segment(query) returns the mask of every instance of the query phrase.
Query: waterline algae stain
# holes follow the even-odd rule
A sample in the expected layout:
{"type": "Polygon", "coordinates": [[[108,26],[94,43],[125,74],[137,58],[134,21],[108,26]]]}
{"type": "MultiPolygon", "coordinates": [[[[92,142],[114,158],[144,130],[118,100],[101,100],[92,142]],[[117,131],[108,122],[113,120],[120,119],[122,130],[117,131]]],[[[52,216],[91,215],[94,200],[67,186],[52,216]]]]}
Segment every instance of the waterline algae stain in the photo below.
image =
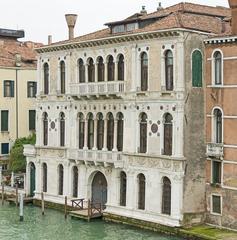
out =
{"type": "Polygon", "coordinates": [[[45,216],[42,216],[40,208],[29,206],[24,207],[24,222],[19,222],[19,212],[17,207],[6,205],[0,207],[0,239],[9,240],[60,240],[125,240],[180,240],[180,238],[166,236],[151,232],[118,224],[112,224],[106,223],[100,220],[89,223],[82,221],[69,218],[65,221],[64,216],[61,212],[48,209],[45,213],[45,216]]]}

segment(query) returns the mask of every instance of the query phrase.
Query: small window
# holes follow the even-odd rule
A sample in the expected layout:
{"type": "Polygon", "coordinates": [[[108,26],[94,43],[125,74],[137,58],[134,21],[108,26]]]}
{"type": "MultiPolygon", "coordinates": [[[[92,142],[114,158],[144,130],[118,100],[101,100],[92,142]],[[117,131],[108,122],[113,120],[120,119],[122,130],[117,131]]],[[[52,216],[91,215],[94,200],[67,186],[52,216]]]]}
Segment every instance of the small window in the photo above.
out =
{"type": "Polygon", "coordinates": [[[138,184],[138,209],[143,210],[145,210],[145,195],[146,185],[146,181],[145,177],[142,173],[137,176],[138,184]]]}
{"type": "Polygon", "coordinates": [[[1,113],[1,131],[4,132],[8,131],[8,126],[9,118],[8,120],[9,116],[9,111],[7,110],[2,110],[1,113]]]}
{"type": "Polygon", "coordinates": [[[141,91],[147,91],[148,89],[148,57],[146,53],[144,51],[141,55],[141,91]]]}
{"type": "Polygon", "coordinates": [[[125,32],[125,25],[116,25],[118,26],[114,26],[112,29],[112,33],[116,33],[125,32]]]}
{"type": "Polygon", "coordinates": [[[61,94],[65,94],[65,90],[66,86],[65,87],[66,82],[65,84],[66,80],[66,68],[65,63],[66,62],[62,61],[60,63],[60,88],[61,94]]]}
{"type": "Polygon", "coordinates": [[[95,69],[94,62],[92,58],[90,58],[88,62],[88,80],[89,84],[91,82],[95,82],[95,69]]]}
{"type": "Polygon", "coordinates": [[[147,115],[144,113],[143,112],[140,116],[140,147],[139,152],[142,153],[146,153],[147,151],[147,115]]]}
{"type": "Polygon", "coordinates": [[[62,164],[60,164],[58,168],[58,195],[63,195],[63,191],[64,177],[64,169],[62,164]]]}
{"type": "Polygon", "coordinates": [[[79,78],[79,82],[81,83],[85,83],[85,67],[84,63],[82,59],[79,59],[78,62],[79,78]]]}
{"type": "Polygon", "coordinates": [[[212,183],[215,184],[220,184],[221,182],[221,162],[215,161],[213,161],[212,164],[212,183]]]}
{"type": "Polygon", "coordinates": [[[2,155],[6,155],[9,154],[9,143],[2,143],[1,146],[1,151],[2,155]]]}
{"type": "Polygon", "coordinates": [[[45,163],[44,162],[42,167],[43,179],[43,192],[47,192],[47,164],[45,163]]]}
{"type": "Polygon", "coordinates": [[[203,72],[202,71],[202,55],[200,51],[199,50],[195,50],[192,55],[192,83],[193,87],[202,87],[202,76],[203,72]]]}
{"type": "Polygon", "coordinates": [[[108,61],[108,81],[114,81],[114,69],[115,67],[114,60],[112,56],[109,56],[108,61]]]}
{"type": "Polygon", "coordinates": [[[221,196],[213,195],[212,196],[212,213],[217,214],[221,214],[221,196]]]}
{"type": "Polygon", "coordinates": [[[173,74],[174,76],[173,71],[174,71],[173,68],[173,54],[171,50],[167,50],[165,53],[165,74],[166,90],[169,91],[173,91],[173,74]]]}
{"type": "Polygon", "coordinates": [[[218,50],[216,53],[215,51],[214,58],[214,75],[215,85],[221,85],[222,83],[222,56],[220,52],[218,50]]]}
{"type": "Polygon", "coordinates": [[[65,115],[64,113],[60,113],[60,146],[63,147],[65,146],[65,115]]]}
{"type": "Polygon", "coordinates": [[[215,143],[221,143],[223,142],[222,133],[222,129],[223,125],[222,120],[222,113],[220,109],[215,109],[214,112],[214,137],[215,137],[214,139],[215,143]]]}
{"type": "Polygon", "coordinates": [[[87,143],[88,149],[92,150],[91,149],[93,148],[94,144],[94,123],[93,114],[91,113],[89,113],[88,120],[88,141],[87,143]]]}
{"type": "Polygon", "coordinates": [[[35,131],[35,126],[36,112],[35,110],[29,110],[29,130],[31,131],[35,131]]]}
{"type": "Polygon", "coordinates": [[[108,117],[107,128],[107,147],[108,151],[112,151],[114,142],[113,143],[114,139],[114,118],[112,114],[113,113],[109,113],[108,117]]]}
{"type": "Polygon", "coordinates": [[[122,54],[119,56],[118,63],[118,80],[120,81],[124,81],[124,57],[122,54]]]}
{"type": "Polygon", "coordinates": [[[37,83],[32,81],[28,81],[30,82],[27,82],[27,97],[30,98],[34,98],[36,97],[37,87],[37,83]]]}
{"type": "Polygon", "coordinates": [[[4,83],[4,97],[14,97],[14,81],[9,80],[5,80],[4,83]]]}
{"type": "Polygon", "coordinates": [[[43,145],[46,146],[48,145],[48,115],[49,114],[45,113],[43,115],[43,145]]]}
{"type": "Polygon", "coordinates": [[[79,149],[83,149],[84,145],[85,129],[85,124],[84,117],[82,113],[80,113],[79,116],[79,149]]]}
{"type": "Polygon", "coordinates": [[[43,69],[43,77],[44,89],[44,93],[45,95],[49,93],[49,67],[48,63],[45,63],[43,69]]]}
{"type": "Polygon", "coordinates": [[[99,57],[98,62],[98,80],[99,82],[104,81],[104,70],[105,72],[104,62],[102,57],[99,57]]]}

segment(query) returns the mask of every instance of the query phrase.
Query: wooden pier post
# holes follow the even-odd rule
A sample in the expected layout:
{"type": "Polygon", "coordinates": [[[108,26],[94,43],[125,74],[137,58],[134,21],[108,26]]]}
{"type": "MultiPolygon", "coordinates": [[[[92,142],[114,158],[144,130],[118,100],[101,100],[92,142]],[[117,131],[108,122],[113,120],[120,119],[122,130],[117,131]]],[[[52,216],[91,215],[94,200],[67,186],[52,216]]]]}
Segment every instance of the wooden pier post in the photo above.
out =
{"type": "Polygon", "coordinates": [[[18,184],[16,182],[16,206],[18,206],[18,184]]]}
{"type": "Polygon", "coordinates": [[[65,219],[67,219],[67,196],[65,196],[65,204],[64,209],[65,219]]]}
{"type": "Polygon", "coordinates": [[[4,184],[2,182],[2,205],[4,205],[4,193],[5,195],[4,190],[4,184]]]}
{"type": "Polygon", "coordinates": [[[24,217],[23,218],[23,213],[24,199],[23,193],[21,193],[20,196],[20,221],[23,221],[24,217]]]}
{"type": "Polygon", "coordinates": [[[88,200],[88,216],[87,221],[90,222],[90,219],[91,215],[90,217],[91,213],[91,202],[89,198],[88,200]]]}
{"type": "Polygon", "coordinates": [[[41,205],[42,215],[46,214],[45,213],[45,207],[44,198],[44,194],[45,193],[41,192],[41,205]]]}

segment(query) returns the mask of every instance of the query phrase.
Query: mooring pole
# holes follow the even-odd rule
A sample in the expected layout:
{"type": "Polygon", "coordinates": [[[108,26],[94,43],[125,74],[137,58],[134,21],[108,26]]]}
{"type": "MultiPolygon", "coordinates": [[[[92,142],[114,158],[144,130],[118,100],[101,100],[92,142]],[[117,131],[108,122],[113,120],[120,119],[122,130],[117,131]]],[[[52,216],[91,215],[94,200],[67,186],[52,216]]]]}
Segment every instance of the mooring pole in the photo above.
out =
{"type": "Polygon", "coordinates": [[[65,219],[67,219],[67,196],[65,196],[65,206],[64,207],[65,219]]]}
{"type": "Polygon", "coordinates": [[[45,209],[44,198],[44,194],[45,193],[41,192],[41,205],[42,215],[46,214],[45,213],[45,209]]]}
{"type": "Polygon", "coordinates": [[[24,217],[23,218],[23,213],[24,199],[23,193],[21,193],[20,196],[20,221],[23,221],[24,217]]]}
{"type": "Polygon", "coordinates": [[[18,184],[16,182],[16,206],[18,206],[18,184]]]}
{"type": "Polygon", "coordinates": [[[2,182],[2,205],[4,205],[4,184],[2,182]]]}
{"type": "Polygon", "coordinates": [[[14,172],[12,170],[11,177],[11,186],[13,189],[14,185],[14,172]]]}

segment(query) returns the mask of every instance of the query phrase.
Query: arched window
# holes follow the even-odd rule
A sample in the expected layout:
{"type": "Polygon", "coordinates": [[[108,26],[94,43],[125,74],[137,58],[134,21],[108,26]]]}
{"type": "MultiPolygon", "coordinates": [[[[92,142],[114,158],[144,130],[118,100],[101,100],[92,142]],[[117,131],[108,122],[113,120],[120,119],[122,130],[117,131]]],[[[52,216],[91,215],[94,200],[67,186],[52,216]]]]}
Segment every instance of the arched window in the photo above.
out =
{"type": "Polygon", "coordinates": [[[104,58],[100,57],[98,59],[98,80],[99,82],[104,81],[104,64],[103,59],[104,58]]]}
{"type": "Polygon", "coordinates": [[[108,61],[108,81],[114,81],[114,69],[115,67],[114,60],[112,56],[109,56],[108,61]]]}
{"type": "Polygon", "coordinates": [[[173,54],[171,50],[167,50],[165,53],[165,76],[166,90],[169,91],[173,91],[173,54]]]}
{"type": "Polygon", "coordinates": [[[215,109],[214,112],[214,131],[215,143],[221,143],[223,142],[222,135],[222,113],[220,109],[215,109]]]}
{"type": "Polygon", "coordinates": [[[164,155],[171,156],[172,154],[172,142],[173,136],[172,138],[173,130],[173,122],[172,124],[173,119],[172,115],[168,113],[164,115],[164,155]]]}
{"type": "Polygon", "coordinates": [[[43,115],[43,145],[46,146],[48,145],[48,115],[49,114],[45,113],[43,115]]]}
{"type": "Polygon", "coordinates": [[[108,117],[107,132],[107,147],[108,151],[112,151],[113,147],[114,133],[114,118],[112,114],[113,113],[109,113],[108,117]]]}
{"type": "Polygon", "coordinates": [[[145,181],[146,183],[145,179],[145,176],[143,174],[139,174],[137,177],[138,183],[138,209],[145,210],[145,184],[146,186],[145,181]]]}
{"type": "Polygon", "coordinates": [[[124,56],[122,54],[119,56],[118,63],[118,81],[124,81],[124,56]]]}
{"type": "Polygon", "coordinates": [[[118,120],[117,135],[117,147],[118,151],[123,151],[123,138],[124,126],[124,122],[123,118],[124,118],[122,113],[119,113],[118,116],[118,120]]]}
{"type": "Polygon", "coordinates": [[[141,91],[147,91],[148,89],[148,57],[146,53],[144,51],[141,55],[141,91]]]}
{"type": "Polygon", "coordinates": [[[45,63],[43,68],[44,72],[44,94],[48,94],[49,92],[49,67],[48,63],[45,63]]]}
{"type": "Polygon", "coordinates": [[[199,50],[195,50],[192,54],[192,86],[195,87],[202,87],[202,74],[203,76],[202,67],[202,55],[200,51],[199,50]]]}
{"type": "Polygon", "coordinates": [[[78,74],[79,78],[79,83],[85,83],[85,67],[84,63],[82,59],[79,59],[78,62],[78,72],[79,70],[78,74]]]}
{"type": "Polygon", "coordinates": [[[88,64],[88,82],[95,82],[95,69],[94,62],[92,58],[90,58],[88,64]]]}
{"type": "Polygon", "coordinates": [[[64,174],[64,169],[61,163],[58,167],[58,195],[63,195],[63,190],[64,174]]]}
{"type": "Polygon", "coordinates": [[[44,162],[42,166],[42,170],[43,176],[42,175],[43,182],[43,192],[47,192],[47,164],[45,163],[44,162]]]}
{"type": "Polygon", "coordinates": [[[127,184],[127,180],[126,173],[122,171],[120,174],[120,206],[126,206],[126,198],[127,184]]]}
{"type": "Polygon", "coordinates": [[[162,214],[165,214],[170,215],[171,213],[171,183],[169,179],[170,178],[164,177],[163,180],[162,198],[162,214]]]}
{"type": "Polygon", "coordinates": [[[78,169],[75,165],[73,168],[73,197],[75,197],[75,199],[78,195],[78,169]]]}
{"type": "Polygon", "coordinates": [[[65,94],[65,83],[66,79],[64,78],[66,78],[66,74],[65,63],[66,62],[62,61],[60,63],[60,88],[61,94],[65,94]]]}
{"type": "Polygon", "coordinates": [[[98,150],[102,150],[103,146],[104,136],[104,122],[102,113],[99,113],[98,115],[97,122],[98,120],[97,126],[98,124],[97,129],[97,148],[98,150]]]}
{"type": "Polygon", "coordinates": [[[93,148],[94,140],[94,125],[93,114],[91,113],[89,113],[88,120],[88,149],[92,149],[93,148]]]}
{"type": "Polygon", "coordinates": [[[61,147],[65,146],[65,115],[64,113],[60,113],[60,145],[61,147]]]}
{"type": "Polygon", "coordinates": [[[84,145],[84,140],[85,130],[85,126],[84,117],[82,113],[80,113],[79,116],[79,149],[83,149],[84,145]]]}
{"type": "Polygon", "coordinates": [[[214,71],[215,81],[215,85],[221,85],[222,83],[222,56],[220,52],[218,50],[216,53],[215,51],[214,58],[214,71]]]}
{"type": "Polygon", "coordinates": [[[140,116],[140,153],[146,153],[147,151],[147,115],[144,113],[143,112],[140,116]]]}

